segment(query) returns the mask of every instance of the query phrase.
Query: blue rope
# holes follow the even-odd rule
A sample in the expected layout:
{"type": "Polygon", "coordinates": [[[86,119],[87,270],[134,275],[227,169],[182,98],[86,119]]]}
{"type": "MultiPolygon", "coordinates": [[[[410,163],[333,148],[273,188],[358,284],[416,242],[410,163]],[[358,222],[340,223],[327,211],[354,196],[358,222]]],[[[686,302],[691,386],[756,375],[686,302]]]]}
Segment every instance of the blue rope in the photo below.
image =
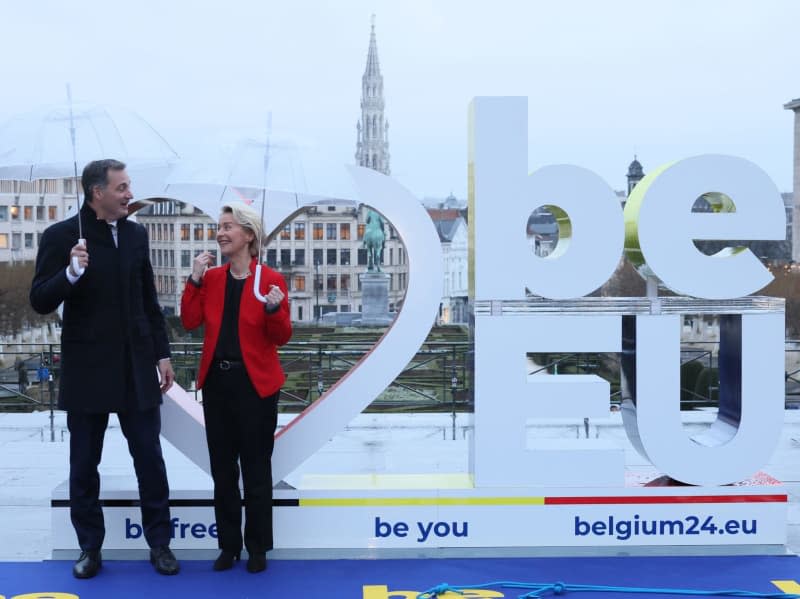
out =
{"type": "Polygon", "coordinates": [[[764,599],[800,599],[800,595],[784,593],[763,593],[733,589],[723,590],[700,590],[642,587],[629,587],[573,584],[561,582],[549,583],[526,583],[510,581],[496,581],[474,585],[451,585],[444,583],[435,586],[417,595],[417,599],[434,599],[448,592],[463,595],[463,591],[469,589],[483,589],[493,587],[524,589],[533,589],[527,593],[518,596],[518,599],[532,599],[539,598],[548,592],[557,595],[562,595],[568,591],[636,593],[649,594],[664,594],[698,596],[721,596],[746,597],[764,599]]]}

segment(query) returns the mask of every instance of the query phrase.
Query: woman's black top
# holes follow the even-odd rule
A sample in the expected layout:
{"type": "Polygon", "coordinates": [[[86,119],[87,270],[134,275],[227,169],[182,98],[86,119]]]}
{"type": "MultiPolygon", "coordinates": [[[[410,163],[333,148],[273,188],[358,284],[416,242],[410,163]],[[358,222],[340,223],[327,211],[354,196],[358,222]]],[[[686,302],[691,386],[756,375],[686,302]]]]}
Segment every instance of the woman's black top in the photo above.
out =
{"type": "Polygon", "coordinates": [[[242,293],[246,279],[235,279],[228,270],[226,285],[222,323],[213,359],[218,360],[242,361],[238,327],[240,305],[242,293]]]}

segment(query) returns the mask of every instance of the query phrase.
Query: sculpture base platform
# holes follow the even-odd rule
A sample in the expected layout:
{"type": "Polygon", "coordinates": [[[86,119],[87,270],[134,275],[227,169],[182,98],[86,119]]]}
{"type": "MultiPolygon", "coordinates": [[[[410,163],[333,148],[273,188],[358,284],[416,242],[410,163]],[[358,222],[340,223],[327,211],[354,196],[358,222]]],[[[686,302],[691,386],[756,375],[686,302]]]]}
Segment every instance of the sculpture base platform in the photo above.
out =
{"type": "Polygon", "coordinates": [[[389,313],[389,287],[390,275],[382,272],[368,272],[359,274],[362,292],[362,311],[360,325],[365,326],[385,326],[391,324],[393,317],[389,313]]]}
{"type": "MultiPolygon", "coordinates": [[[[423,557],[481,553],[491,555],[493,549],[536,555],[535,549],[548,548],[547,555],[578,554],[584,549],[631,553],[707,554],[732,553],[785,553],[787,518],[787,492],[779,482],[763,474],[741,485],[710,488],[671,486],[660,480],[614,488],[556,488],[474,489],[470,475],[322,475],[306,476],[304,480],[316,488],[274,490],[275,547],[280,555],[310,557],[331,549],[331,556],[423,557]]],[[[217,547],[211,488],[205,489],[173,489],[171,496],[173,539],[171,546],[188,559],[195,550],[200,559],[207,559],[217,547]]],[[[104,476],[102,495],[106,526],[104,556],[130,555],[129,550],[145,551],[135,478],[104,476]]],[[[69,514],[67,482],[55,488],[51,499],[53,558],[74,557],[78,552],[69,514]]]]}

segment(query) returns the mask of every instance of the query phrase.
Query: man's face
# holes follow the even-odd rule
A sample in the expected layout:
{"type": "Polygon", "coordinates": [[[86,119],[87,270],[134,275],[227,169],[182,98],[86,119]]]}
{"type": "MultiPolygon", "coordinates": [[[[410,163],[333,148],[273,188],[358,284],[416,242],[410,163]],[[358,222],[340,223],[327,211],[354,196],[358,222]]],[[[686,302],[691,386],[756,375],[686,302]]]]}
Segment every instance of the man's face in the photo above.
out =
{"type": "Polygon", "coordinates": [[[108,182],[104,188],[97,187],[93,188],[93,197],[92,206],[100,220],[117,220],[128,215],[128,204],[133,197],[130,186],[130,180],[125,170],[116,170],[110,169],[107,176],[108,182]]]}

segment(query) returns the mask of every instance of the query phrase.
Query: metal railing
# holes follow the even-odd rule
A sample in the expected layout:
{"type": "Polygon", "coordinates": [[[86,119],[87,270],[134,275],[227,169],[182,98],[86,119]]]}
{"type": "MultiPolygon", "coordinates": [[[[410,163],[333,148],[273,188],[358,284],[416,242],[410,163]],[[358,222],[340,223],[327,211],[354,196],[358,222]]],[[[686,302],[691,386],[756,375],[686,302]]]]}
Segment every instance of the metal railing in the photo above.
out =
{"type": "MultiPolygon", "coordinates": [[[[425,342],[411,360],[389,386],[369,407],[369,411],[471,411],[473,398],[472,387],[472,346],[467,342],[425,342]]],[[[373,346],[373,342],[343,341],[306,341],[290,343],[280,348],[279,354],[287,379],[281,395],[281,410],[286,411],[301,411],[315,401],[338,380],[368,354],[373,346]]],[[[189,392],[197,394],[196,379],[200,349],[200,343],[172,343],[172,360],[178,382],[189,392]]]]}
{"type": "MultiPolygon", "coordinates": [[[[370,404],[367,411],[402,412],[412,411],[449,412],[453,414],[472,411],[474,404],[473,371],[473,348],[471,343],[456,341],[425,342],[414,357],[381,395],[370,404]]],[[[290,343],[280,348],[279,355],[288,379],[282,393],[281,411],[298,412],[308,407],[348,371],[367,355],[373,346],[372,341],[303,341],[290,343]]],[[[54,410],[60,366],[60,344],[18,344],[15,352],[6,352],[0,356],[0,411],[54,410]],[[18,365],[24,362],[27,382],[22,381],[18,365]]],[[[686,410],[716,404],[719,389],[716,374],[718,368],[716,343],[682,343],[681,352],[681,407],[686,410]]],[[[558,374],[574,373],[595,374],[610,382],[612,404],[623,401],[621,354],[529,354],[529,374],[543,373],[558,374]]],[[[186,390],[199,398],[196,381],[201,349],[200,342],[173,342],[171,346],[176,379],[186,390]]],[[[786,341],[785,396],[786,408],[800,408],[800,341],[786,341]]]]}

